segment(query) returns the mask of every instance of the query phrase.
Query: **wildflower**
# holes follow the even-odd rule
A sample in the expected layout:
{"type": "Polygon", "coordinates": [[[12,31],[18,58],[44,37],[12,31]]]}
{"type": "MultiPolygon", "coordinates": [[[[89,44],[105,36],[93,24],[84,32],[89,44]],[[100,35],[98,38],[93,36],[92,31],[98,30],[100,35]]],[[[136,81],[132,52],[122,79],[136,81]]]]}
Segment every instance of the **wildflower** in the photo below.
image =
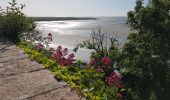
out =
{"type": "Polygon", "coordinates": [[[52,42],[52,37],[47,37],[46,39],[47,43],[51,44],[49,43],[52,42]]]}
{"type": "Polygon", "coordinates": [[[42,50],[44,47],[45,46],[40,43],[37,44],[37,49],[42,50]]]}
{"type": "Polygon", "coordinates": [[[121,76],[117,73],[115,71],[111,73],[111,77],[117,80],[121,80],[121,76]]]}
{"type": "Polygon", "coordinates": [[[67,65],[72,64],[75,60],[76,59],[72,59],[75,57],[73,53],[69,54],[69,55],[66,61],[67,63],[67,65]]]}
{"type": "Polygon", "coordinates": [[[96,65],[96,63],[97,63],[95,59],[93,59],[95,58],[91,59],[90,64],[92,65],[96,65]]]}
{"type": "Polygon", "coordinates": [[[68,54],[68,49],[66,47],[63,51],[63,54],[64,56],[68,54]]]}
{"type": "Polygon", "coordinates": [[[113,85],[114,84],[116,88],[121,88],[122,86],[121,80],[121,76],[116,72],[114,72],[116,71],[112,72],[110,76],[106,78],[106,80],[109,86],[113,85]]]}
{"type": "Polygon", "coordinates": [[[122,94],[118,93],[117,92],[116,96],[121,99],[122,99],[122,94]]]}
{"type": "Polygon", "coordinates": [[[48,51],[52,53],[53,51],[54,53],[54,49],[53,48],[49,48],[49,50],[48,51]]]}
{"type": "Polygon", "coordinates": [[[58,60],[63,56],[62,51],[58,50],[53,53],[53,58],[57,60],[58,60]]]}
{"type": "Polygon", "coordinates": [[[63,57],[61,58],[59,63],[61,63],[59,64],[63,66],[67,65],[66,59],[63,57]]]}
{"type": "Polygon", "coordinates": [[[110,77],[106,77],[106,80],[109,86],[112,86],[113,82],[113,79],[110,77]]]}
{"type": "Polygon", "coordinates": [[[109,65],[111,63],[111,59],[108,57],[103,57],[101,61],[103,63],[107,65],[109,65]]]}
{"type": "Polygon", "coordinates": [[[62,48],[63,47],[59,46],[58,45],[57,50],[61,51],[59,50],[62,50],[62,48]]]}
{"type": "Polygon", "coordinates": [[[99,73],[103,73],[104,71],[102,67],[98,67],[97,72],[99,73]]]}
{"type": "Polygon", "coordinates": [[[71,59],[70,58],[66,59],[66,63],[65,61],[66,65],[74,64],[72,63],[76,60],[75,59],[71,59]]]}
{"type": "Polygon", "coordinates": [[[68,58],[72,58],[71,59],[75,57],[73,53],[72,53],[70,54],[69,54],[68,58]]]}
{"type": "Polygon", "coordinates": [[[52,37],[52,34],[50,33],[48,33],[48,36],[52,37]]]}

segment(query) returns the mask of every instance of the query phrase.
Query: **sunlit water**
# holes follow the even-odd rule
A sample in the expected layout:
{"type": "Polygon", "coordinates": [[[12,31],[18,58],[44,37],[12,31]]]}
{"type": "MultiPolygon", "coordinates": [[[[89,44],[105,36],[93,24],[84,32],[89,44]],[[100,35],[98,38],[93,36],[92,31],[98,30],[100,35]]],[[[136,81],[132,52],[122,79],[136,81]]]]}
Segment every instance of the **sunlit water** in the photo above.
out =
{"type": "MultiPolygon", "coordinates": [[[[101,27],[102,31],[109,32],[107,33],[113,34],[117,34],[117,35],[119,38],[120,43],[122,43],[123,44],[126,40],[127,36],[129,32],[129,28],[128,27],[125,23],[126,23],[126,17],[107,17],[103,18],[97,18],[97,20],[76,20],[58,21],[42,21],[36,22],[39,30],[43,33],[44,36],[48,34],[49,32],[52,33],[53,37],[53,42],[52,40],[51,46],[55,48],[59,45],[63,46],[68,48],[71,53],[76,44],[88,39],[90,34],[94,28],[101,27]]],[[[75,54],[77,59],[82,59],[80,60],[88,61],[88,59],[90,56],[90,51],[86,49],[81,49],[76,53],[75,54]]]]}

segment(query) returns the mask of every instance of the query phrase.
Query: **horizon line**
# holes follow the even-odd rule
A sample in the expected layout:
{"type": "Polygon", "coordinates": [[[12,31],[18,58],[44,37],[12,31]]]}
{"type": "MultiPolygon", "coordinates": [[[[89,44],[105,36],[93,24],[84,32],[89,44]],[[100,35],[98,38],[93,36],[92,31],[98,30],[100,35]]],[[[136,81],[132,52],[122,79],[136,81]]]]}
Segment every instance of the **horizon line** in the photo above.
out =
{"type": "Polygon", "coordinates": [[[25,15],[28,17],[73,17],[86,18],[91,17],[89,18],[100,17],[128,17],[126,16],[29,16],[25,15]]]}

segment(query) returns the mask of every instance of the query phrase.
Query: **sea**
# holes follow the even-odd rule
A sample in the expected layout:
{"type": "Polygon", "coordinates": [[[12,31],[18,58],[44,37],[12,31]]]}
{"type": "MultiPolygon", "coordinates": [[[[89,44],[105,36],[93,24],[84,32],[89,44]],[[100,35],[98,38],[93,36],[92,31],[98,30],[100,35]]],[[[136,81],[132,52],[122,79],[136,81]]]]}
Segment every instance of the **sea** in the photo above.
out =
{"type": "Polygon", "coordinates": [[[126,39],[130,31],[130,29],[126,23],[127,19],[127,17],[96,17],[96,19],[78,20],[61,20],[55,21],[57,20],[47,21],[36,21],[37,27],[40,31],[44,37],[47,36],[48,33],[52,33],[53,39],[53,40],[50,45],[51,47],[56,48],[60,45],[64,48],[68,48],[70,53],[74,53],[77,59],[87,62],[89,61],[90,55],[90,54],[92,51],[85,48],[79,49],[77,53],[73,52],[75,45],[89,39],[91,34],[93,30],[98,30],[96,29],[101,28],[101,31],[106,33],[111,34],[117,37],[118,39],[120,44],[122,45],[128,40],[126,39]]]}

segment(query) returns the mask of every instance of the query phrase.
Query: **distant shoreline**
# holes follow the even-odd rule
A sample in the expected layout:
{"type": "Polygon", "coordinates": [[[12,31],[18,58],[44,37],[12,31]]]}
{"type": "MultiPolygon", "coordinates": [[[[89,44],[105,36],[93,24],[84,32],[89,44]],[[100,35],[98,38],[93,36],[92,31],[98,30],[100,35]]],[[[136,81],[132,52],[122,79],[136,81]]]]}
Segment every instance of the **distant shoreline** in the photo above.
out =
{"type": "Polygon", "coordinates": [[[33,21],[56,21],[69,20],[97,20],[97,18],[87,17],[29,17],[32,18],[33,21]]]}

